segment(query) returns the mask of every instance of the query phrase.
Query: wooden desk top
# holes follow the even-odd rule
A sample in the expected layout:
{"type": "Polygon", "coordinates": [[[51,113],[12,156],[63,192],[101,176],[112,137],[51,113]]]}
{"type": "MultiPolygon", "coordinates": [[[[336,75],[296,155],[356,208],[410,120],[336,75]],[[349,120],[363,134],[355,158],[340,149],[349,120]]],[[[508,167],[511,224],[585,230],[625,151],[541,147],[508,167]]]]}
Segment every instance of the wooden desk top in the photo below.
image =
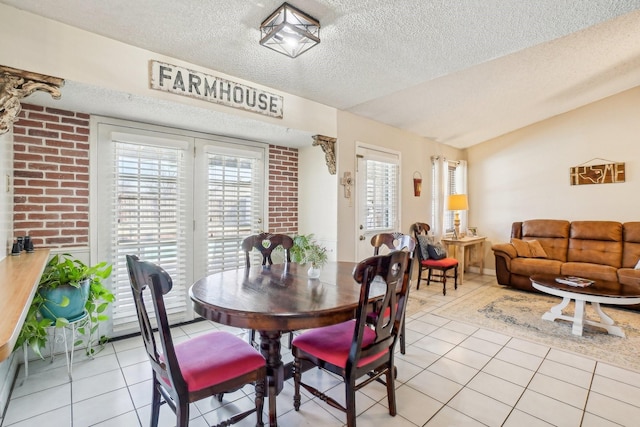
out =
{"type": "MultiPolygon", "coordinates": [[[[330,262],[323,267],[320,279],[308,279],[307,274],[308,266],[301,266],[295,263],[273,265],[269,267],[255,266],[213,274],[195,282],[190,289],[190,296],[194,304],[195,311],[203,317],[216,322],[232,326],[257,330],[284,331],[312,328],[338,323],[354,318],[359,298],[360,286],[351,276],[356,263],[350,262],[330,262]]],[[[382,287],[377,289],[373,287],[371,297],[382,294],[382,287]]]]}
{"type": "Polygon", "coordinates": [[[0,262],[0,362],[8,358],[13,350],[39,281],[49,256],[49,249],[38,249],[34,253],[28,254],[24,252],[17,256],[8,256],[0,262]]]}

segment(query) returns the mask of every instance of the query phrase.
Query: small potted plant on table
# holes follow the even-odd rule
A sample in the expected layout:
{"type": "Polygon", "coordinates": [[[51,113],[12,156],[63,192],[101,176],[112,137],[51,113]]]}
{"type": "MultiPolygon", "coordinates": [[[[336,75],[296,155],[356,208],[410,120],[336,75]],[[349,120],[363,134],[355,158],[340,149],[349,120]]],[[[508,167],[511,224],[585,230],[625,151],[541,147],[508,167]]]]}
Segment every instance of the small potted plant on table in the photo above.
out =
{"type": "Polygon", "coordinates": [[[308,272],[308,277],[314,279],[320,277],[321,268],[328,260],[327,252],[326,248],[315,241],[312,234],[300,235],[293,237],[294,244],[290,251],[291,251],[291,260],[300,264],[310,264],[308,272]]]}

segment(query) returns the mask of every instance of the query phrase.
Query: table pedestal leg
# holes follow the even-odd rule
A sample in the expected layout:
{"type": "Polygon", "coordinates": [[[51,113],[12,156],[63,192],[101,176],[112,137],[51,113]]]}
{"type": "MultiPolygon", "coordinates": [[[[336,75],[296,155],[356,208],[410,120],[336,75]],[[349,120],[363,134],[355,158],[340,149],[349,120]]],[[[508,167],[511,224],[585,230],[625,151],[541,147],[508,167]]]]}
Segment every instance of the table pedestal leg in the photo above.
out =
{"type": "Polygon", "coordinates": [[[281,331],[260,331],[261,342],[260,343],[260,349],[261,353],[266,359],[268,383],[267,393],[269,400],[269,422],[270,426],[277,426],[276,397],[283,388],[285,374],[281,356],[281,331]]]}
{"type": "Polygon", "coordinates": [[[582,336],[585,318],[585,301],[581,300],[575,300],[575,310],[573,319],[572,334],[582,336]]]}
{"type": "Polygon", "coordinates": [[[595,326],[599,326],[607,330],[608,333],[617,336],[624,338],[626,337],[625,333],[620,327],[616,326],[614,320],[604,313],[600,307],[600,303],[596,302],[592,302],[592,306],[601,319],[601,323],[593,322],[595,326]]]}
{"type": "Polygon", "coordinates": [[[554,306],[547,312],[541,318],[545,320],[553,321],[558,318],[562,318],[563,314],[562,311],[570,303],[571,299],[565,297],[560,304],[554,306]]]}

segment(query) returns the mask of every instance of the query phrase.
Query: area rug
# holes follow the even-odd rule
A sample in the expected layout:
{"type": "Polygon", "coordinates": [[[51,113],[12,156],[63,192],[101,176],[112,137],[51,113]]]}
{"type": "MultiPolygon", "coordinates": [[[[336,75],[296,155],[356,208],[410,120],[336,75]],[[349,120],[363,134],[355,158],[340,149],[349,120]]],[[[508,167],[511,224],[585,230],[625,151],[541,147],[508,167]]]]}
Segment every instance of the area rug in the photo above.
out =
{"type": "MultiPolygon", "coordinates": [[[[609,335],[605,330],[595,327],[585,326],[582,336],[572,335],[572,322],[560,320],[552,321],[542,320],[541,316],[553,306],[561,302],[561,298],[508,288],[494,283],[479,288],[460,298],[432,311],[436,315],[464,322],[559,349],[566,350],[609,363],[640,372],[640,312],[617,308],[603,305],[603,311],[611,317],[625,332],[626,338],[609,335]]],[[[588,303],[586,308],[587,318],[596,321],[600,319],[588,303]]],[[[565,309],[564,314],[572,315],[574,306],[573,302],[565,309]]]]}

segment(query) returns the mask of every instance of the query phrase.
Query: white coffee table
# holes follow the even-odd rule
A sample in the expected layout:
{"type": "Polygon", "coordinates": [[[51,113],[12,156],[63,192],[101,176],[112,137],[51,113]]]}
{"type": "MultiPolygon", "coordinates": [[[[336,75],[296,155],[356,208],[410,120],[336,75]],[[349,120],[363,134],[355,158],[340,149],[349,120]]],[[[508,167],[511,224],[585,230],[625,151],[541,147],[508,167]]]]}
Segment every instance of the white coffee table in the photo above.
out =
{"type": "Polygon", "coordinates": [[[574,335],[582,336],[584,324],[603,328],[610,334],[621,337],[626,337],[624,332],[620,327],[616,326],[614,320],[603,312],[599,304],[622,305],[640,304],[640,293],[626,289],[617,282],[613,282],[597,280],[591,285],[587,287],[575,287],[559,283],[554,280],[559,276],[551,275],[534,275],[530,279],[534,288],[542,292],[564,298],[561,303],[552,307],[549,311],[543,314],[542,319],[552,321],[559,319],[573,322],[572,331],[574,335]],[[585,319],[585,302],[590,302],[595,311],[600,316],[600,322],[585,319]],[[575,310],[573,316],[563,314],[563,309],[567,307],[571,300],[575,300],[575,310]]]}

